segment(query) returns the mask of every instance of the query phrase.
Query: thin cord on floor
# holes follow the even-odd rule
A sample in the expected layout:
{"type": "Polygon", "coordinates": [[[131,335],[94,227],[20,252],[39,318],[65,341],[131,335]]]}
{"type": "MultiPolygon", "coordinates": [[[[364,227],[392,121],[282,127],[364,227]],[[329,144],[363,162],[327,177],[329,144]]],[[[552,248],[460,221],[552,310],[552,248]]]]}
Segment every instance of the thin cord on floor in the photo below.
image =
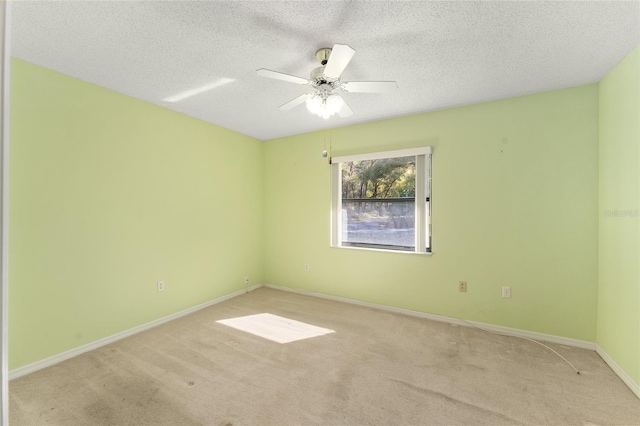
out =
{"type": "Polygon", "coordinates": [[[506,334],[493,331],[480,327],[470,322],[462,320],[467,324],[473,327],[489,333],[509,337],[514,337],[529,341],[537,344],[542,346],[546,348],[555,354],[563,360],[580,376],[580,371],[569,361],[563,356],[552,348],[536,340],[525,337],[506,334]]]}

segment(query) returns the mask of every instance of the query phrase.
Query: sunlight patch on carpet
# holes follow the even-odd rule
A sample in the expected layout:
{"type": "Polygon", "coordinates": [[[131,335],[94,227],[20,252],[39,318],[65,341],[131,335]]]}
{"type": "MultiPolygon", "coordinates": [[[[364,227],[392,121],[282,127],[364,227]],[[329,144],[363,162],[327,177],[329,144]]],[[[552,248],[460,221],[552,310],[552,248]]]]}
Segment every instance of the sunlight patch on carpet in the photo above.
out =
{"type": "Polygon", "coordinates": [[[267,313],[246,316],[216,321],[217,322],[234,328],[243,331],[280,343],[286,343],[332,333],[334,333],[334,330],[319,327],[290,319],[267,313]]]}

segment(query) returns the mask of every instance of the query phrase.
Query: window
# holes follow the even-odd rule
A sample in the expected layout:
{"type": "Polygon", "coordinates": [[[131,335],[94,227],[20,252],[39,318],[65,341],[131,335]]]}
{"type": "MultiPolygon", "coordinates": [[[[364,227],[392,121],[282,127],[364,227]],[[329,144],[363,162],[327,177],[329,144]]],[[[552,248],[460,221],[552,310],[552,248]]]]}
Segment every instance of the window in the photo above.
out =
{"type": "Polygon", "coordinates": [[[339,157],[332,157],[332,246],[425,253],[431,253],[431,226],[430,222],[431,200],[431,147],[418,148],[339,157]]]}

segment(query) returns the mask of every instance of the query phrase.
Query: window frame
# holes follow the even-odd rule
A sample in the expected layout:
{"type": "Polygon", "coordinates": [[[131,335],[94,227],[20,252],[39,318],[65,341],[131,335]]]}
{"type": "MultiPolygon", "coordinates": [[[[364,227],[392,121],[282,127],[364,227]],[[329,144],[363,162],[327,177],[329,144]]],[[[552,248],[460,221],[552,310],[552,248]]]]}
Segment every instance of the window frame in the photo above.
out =
{"type": "Polygon", "coordinates": [[[432,200],[431,185],[432,153],[433,149],[430,145],[421,147],[389,151],[371,152],[352,155],[331,157],[331,247],[400,253],[419,254],[432,254],[432,233],[431,216],[432,200]],[[342,244],[342,179],[341,164],[356,161],[406,157],[415,155],[416,159],[415,215],[416,219],[415,226],[415,247],[413,251],[394,249],[350,246],[342,244]]]}

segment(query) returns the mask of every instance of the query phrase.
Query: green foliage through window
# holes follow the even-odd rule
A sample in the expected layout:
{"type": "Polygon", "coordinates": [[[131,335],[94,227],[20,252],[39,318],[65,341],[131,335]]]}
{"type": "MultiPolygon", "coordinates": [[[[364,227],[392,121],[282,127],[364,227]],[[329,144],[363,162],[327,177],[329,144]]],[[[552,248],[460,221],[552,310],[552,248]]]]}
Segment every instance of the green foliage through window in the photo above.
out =
{"type": "Polygon", "coordinates": [[[430,219],[431,147],[426,146],[393,151],[365,153],[358,155],[341,156],[332,157],[332,231],[331,242],[332,246],[380,250],[389,250],[422,253],[429,253],[431,249],[430,219]]]}
{"type": "Polygon", "coordinates": [[[348,162],[342,164],[342,199],[387,198],[415,198],[415,173],[416,169],[415,156],[379,159],[348,162]]]}

